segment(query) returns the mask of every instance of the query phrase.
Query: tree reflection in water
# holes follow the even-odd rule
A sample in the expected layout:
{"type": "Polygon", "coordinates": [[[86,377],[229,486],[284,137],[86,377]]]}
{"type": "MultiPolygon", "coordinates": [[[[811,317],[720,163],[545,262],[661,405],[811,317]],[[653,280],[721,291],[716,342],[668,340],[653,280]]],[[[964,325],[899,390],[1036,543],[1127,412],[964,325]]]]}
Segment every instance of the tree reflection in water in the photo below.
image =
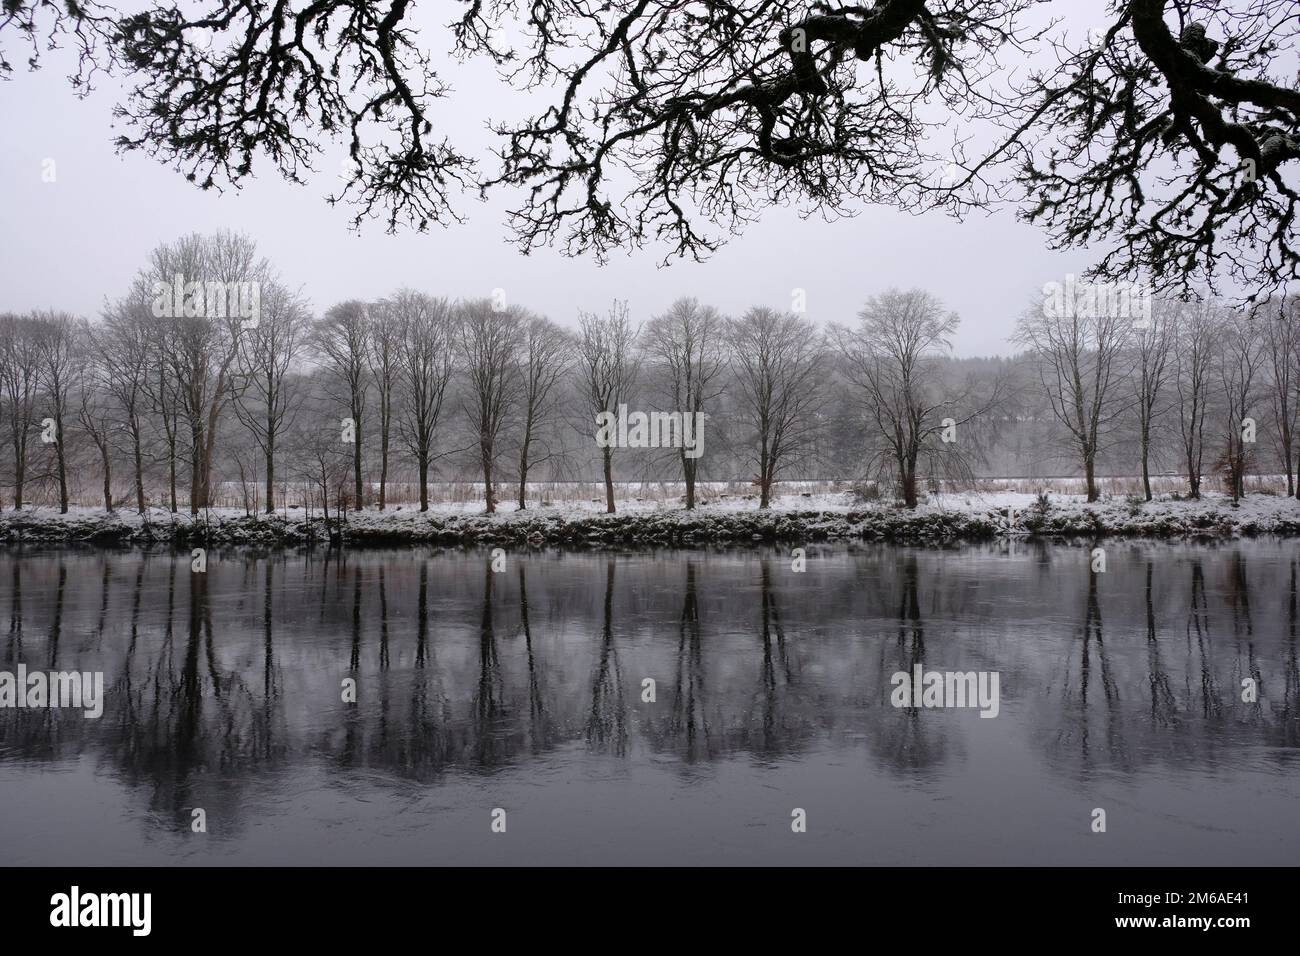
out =
{"type": "Polygon", "coordinates": [[[546,766],[552,755],[573,750],[629,765],[707,769],[738,757],[767,763],[832,751],[858,755],[870,774],[930,782],[968,761],[971,724],[959,713],[889,706],[890,676],[916,667],[1000,671],[1004,698],[996,732],[1028,759],[1070,777],[1117,769],[1131,775],[1251,765],[1289,769],[1300,740],[1300,562],[1278,543],[1242,541],[1224,545],[1112,545],[1107,573],[1089,570],[1086,545],[970,546],[946,550],[827,546],[800,575],[775,551],[512,554],[502,574],[480,553],[409,551],[210,554],[207,573],[193,573],[186,554],[79,551],[0,551],[0,607],[8,612],[4,664],[105,671],[106,715],[97,722],[54,709],[0,711],[0,766],[55,764],[83,757],[127,784],[161,827],[186,828],[195,805],[239,828],[250,791],[272,775],[328,768],[331,780],[363,775],[367,786],[435,784],[447,776],[546,766]],[[1240,699],[1245,678],[1260,688],[1257,705],[1240,699]],[[358,682],[355,705],[339,694],[344,677],[358,682]],[[640,697],[647,676],[657,682],[653,704],[640,697]]]}

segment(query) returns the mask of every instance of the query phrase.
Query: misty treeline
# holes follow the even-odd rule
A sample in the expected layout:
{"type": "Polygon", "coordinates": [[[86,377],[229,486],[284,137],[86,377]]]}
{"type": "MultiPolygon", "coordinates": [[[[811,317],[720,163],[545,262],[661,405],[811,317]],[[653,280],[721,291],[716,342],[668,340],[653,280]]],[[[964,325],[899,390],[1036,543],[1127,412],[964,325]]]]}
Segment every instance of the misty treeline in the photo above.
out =
{"type": "Polygon", "coordinates": [[[1089,500],[1098,499],[1100,475],[1140,475],[1149,501],[1153,474],[1180,474],[1192,498],[1211,480],[1238,499],[1249,473],[1284,474],[1288,494],[1296,494],[1297,410],[1300,405],[1300,317],[1294,299],[1270,299],[1247,310],[1217,301],[1155,301],[1148,319],[1030,305],[1020,319],[1013,358],[957,359],[949,351],[959,318],[925,290],[890,290],[867,299],[859,314],[840,324],[762,305],[732,317],[692,298],[679,299],[659,315],[638,316],[622,301],[566,327],[498,297],[456,301],[404,288],[376,301],[349,300],[319,310],[284,281],[245,235],[187,236],[156,248],[129,288],[93,321],[59,311],[0,315],[0,408],[4,453],[0,482],[13,509],[37,503],[198,512],[214,505],[265,511],[304,506],[330,512],[429,504],[435,482],[473,482],[489,512],[508,499],[521,509],[546,503],[546,482],[602,480],[606,510],[614,512],[617,481],[675,481],[684,485],[683,506],[694,508],[700,481],[748,481],[760,507],[768,507],[782,479],[860,479],[863,493],[894,496],[912,508],[932,489],[960,487],[982,476],[1083,476],[1089,500]],[[596,440],[597,415],[625,411],[703,416],[700,457],[679,448],[602,447],[596,440]]]}

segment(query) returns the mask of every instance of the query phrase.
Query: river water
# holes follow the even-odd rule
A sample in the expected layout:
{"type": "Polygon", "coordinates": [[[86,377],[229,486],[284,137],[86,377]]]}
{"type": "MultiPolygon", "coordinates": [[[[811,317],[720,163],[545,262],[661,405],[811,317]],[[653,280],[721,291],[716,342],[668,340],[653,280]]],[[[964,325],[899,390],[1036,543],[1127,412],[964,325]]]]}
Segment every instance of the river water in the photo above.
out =
{"type": "Polygon", "coordinates": [[[1109,542],[1100,573],[1088,545],[1021,541],[924,549],[878,545],[810,547],[802,573],[783,549],[509,553],[498,572],[488,551],[414,549],[300,553],[211,552],[200,574],[186,552],[0,549],[0,670],[103,672],[104,714],[95,720],[72,708],[0,708],[0,849],[7,864],[1295,864],[1300,846],[1300,554],[1294,542],[1262,540],[1216,543],[1109,542]],[[923,670],[996,673],[1000,704],[991,720],[974,708],[894,706],[892,675],[923,670]]]}

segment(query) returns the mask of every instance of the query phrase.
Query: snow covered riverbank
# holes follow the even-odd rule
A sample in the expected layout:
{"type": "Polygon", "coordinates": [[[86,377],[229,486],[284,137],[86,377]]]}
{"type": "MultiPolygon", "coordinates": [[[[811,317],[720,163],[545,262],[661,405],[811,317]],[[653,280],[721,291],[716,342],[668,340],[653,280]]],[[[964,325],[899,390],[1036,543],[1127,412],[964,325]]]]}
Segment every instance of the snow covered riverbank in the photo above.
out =
{"type": "Polygon", "coordinates": [[[212,509],[195,518],[155,509],[144,515],[79,507],[64,515],[49,507],[0,512],[0,541],[6,544],[76,542],[105,544],[202,543],[264,547],[287,546],[341,539],[353,545],[416,543],[455,545],[680,546],[777,541],[792,544],[831,540],[877,540],[924,544],[1005,536],[1181,538],[1271,534],[1300,536],[1300,501],[1282,496],[1252,495],[1236,505],[1220,495],[1193,502],[1163,498],[1146,504],[1119,497],[1088,505],[1076,496],[1053,494],[1044,500],[1028,494],[1001,493],[965,496],[950,494],[911,511],[883,504],[860,504],[843,494],[782,496],[768,512],[742,500],[715,502],[692,511],[626,502],[615,515],[572,505],[484,515],[454,504],[422,513],[407,507],[383,512],[368,510],[328,521],[298,509],[272,515],[247,515],[240,509],[212,509]]]}

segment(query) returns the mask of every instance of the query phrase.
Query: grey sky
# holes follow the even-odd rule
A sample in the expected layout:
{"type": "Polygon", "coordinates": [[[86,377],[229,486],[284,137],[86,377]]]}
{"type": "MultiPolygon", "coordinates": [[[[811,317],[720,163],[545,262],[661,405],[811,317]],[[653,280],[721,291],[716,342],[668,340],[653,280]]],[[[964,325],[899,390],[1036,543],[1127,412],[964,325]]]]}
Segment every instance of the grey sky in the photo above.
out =
{"type": "MultiPolygon", "coordinates": [[[[509,243],[503,217],[507,195],[484,204],[469,194],[458,204],[467,224],[389,237],[377,221],[358,234],[349,230],[350,210],[329,207],[323,198],[335,188],[343,149],[330,144],[308,186],[284,183],[268,166],[242,190],[205,193],[145,155],[116,156],[111,110],[120,88],[105,80],[88,100],[76,100],[65,79],[66,61],[52,56],[38,73],[17,72],[0,90],[6,144],[0,155],[1,310],[56,308],[97,316],[105,296],[119,296],[155,244],[188,232],[229,228],[249,233],[290,284],[301,285],[318,310],[344,298],[376,298],[404,285],[453,298],[486,295],[499,286],[509,299],[570,325],[580,310],[602,311],[614,297],[629,299],[634,317],[645,320],[680,295],[694,295],[734,315],[757,303],[788,309],[794,287],[806,289],[809,316],[820,321],[850,321],[866,297],[891,286],[927,288],[960,314],[963,322],[954,344],[959,355],[1006,353],[1014,319],[1037,288],[1086,267],[1093,257],[1081,252],[1051,253],[1041,230],[1015,222],[1010,210],[957,222],[940,214],[914,216],[883,208],[864,208],[859,217],[829,223],[777,208],[705,263],[678,262],[661,269],[662,248],[650,248],[614,259],[606,266],[548,251],[523,258],[509,243]],[[54,159],[56,182],[42,182],[43,162],[54,159]]],[[[452,64],[442,75],[461,91],[438,104],[433,117],[454,135],[487,144],[484,121],[517,115],[519,103],[490,74],[452,64]]]]}

